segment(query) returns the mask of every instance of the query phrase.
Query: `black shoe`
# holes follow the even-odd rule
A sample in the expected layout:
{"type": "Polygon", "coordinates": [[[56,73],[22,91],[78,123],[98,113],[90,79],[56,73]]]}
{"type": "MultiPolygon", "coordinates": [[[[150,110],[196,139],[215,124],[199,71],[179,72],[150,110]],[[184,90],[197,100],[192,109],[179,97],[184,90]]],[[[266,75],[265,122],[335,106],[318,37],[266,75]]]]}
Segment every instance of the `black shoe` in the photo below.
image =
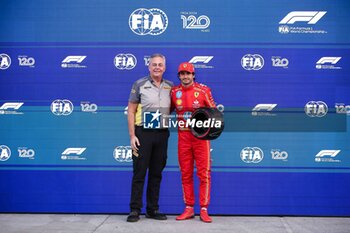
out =
{"type": "Polygon", "coordinates": [[[136,222],[140,220],[139,213],[140,212],[135,211],[131,211],[127,218],[127,222],[136,222]]]}
{"type": "Polygon", "coordinates": [[[150,218],[158,220],[167,220],[167,216],[164,214],[160,212],[158,211],[160,210],[153,210],[155,211],[147,212],[146,214],[146,218],[150,218]]]}

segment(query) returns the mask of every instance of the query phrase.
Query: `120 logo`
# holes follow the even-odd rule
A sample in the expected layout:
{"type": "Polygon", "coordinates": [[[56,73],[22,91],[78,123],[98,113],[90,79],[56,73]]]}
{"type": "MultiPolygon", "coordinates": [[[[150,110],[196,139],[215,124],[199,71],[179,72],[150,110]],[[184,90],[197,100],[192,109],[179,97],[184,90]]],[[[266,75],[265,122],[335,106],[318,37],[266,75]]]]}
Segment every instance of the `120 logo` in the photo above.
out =
{"type": "Polygon", "coordinates": [[[88,102],[81,102],[81,108],[82,112],[96,112],[98,110],[98,106],[96,104],[88,102]]]}
{"type": "Polygon", "coordinates": [[[33,67],[35,63],[35,59],[32,57],[23,56],[19,56],[18,59],[20,67],[21,66],[26,66],[33,67]]]}
{"type": "Polygon", "coordinates": [[[202,15],[197,18],[196,16],[192,15],[190,15],[186,17],[185,15],[181,15],[181,18],[183,22],[183,28],[186,29],[206,29],[208,28],[210,24],[210,20],[208,16],[202,15]]]}
{"type": "Polygon", "coordinates": [[[34,158],[35,154],[35,151],[33,149],[23,148],[18,148],[18,151],[19,157],[24,158],[34,158]]]}

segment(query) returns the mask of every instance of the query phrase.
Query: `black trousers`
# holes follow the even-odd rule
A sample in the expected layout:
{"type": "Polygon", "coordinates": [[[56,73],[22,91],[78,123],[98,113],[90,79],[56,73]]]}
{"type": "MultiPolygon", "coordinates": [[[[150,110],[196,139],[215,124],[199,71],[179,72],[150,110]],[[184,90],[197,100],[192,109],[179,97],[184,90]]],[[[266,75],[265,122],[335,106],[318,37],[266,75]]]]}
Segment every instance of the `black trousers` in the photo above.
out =
{"type": "Polygon", "coordinates": [[[144,182],[145,184],[145,177],[148,169],[147,199],[146,211],[148,212],[159,209],[159,205],[158,203],[159,199],[160,185],[162,177],[162,172],[166,164],[169,130],[165,129],[145,129],[135,126],[135,134],[139,140],[140,144],[138,152],[133,151],[133,172],[131,196],[130,207],[131,210],[135,210],[140,212],[143,205],[142,201],[144,182]]]}

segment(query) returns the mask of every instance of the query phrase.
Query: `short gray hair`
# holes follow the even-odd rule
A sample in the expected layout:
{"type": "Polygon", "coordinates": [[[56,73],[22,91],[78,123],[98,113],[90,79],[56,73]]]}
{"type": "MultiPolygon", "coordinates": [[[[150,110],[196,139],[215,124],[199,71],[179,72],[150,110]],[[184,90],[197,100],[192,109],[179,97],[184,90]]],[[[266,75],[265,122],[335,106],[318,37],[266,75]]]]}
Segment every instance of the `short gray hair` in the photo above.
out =
{"type": "Polygon", "coordinates": [[[150,57],[149,62],[150,65],[151,60],[156,57],[159,57],[163,59],[164,61],[164,66],[166,63],[166,59],[164,55],[159,53],[154,53],[156,54],[152,54],[150,57]]]}

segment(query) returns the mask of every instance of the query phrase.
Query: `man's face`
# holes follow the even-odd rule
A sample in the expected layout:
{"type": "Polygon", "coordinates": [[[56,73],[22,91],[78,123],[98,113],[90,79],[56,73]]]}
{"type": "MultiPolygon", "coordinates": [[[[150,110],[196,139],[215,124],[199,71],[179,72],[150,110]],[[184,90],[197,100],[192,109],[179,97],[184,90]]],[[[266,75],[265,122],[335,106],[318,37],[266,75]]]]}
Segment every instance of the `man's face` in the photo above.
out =
{"type": "Polygon", "coordinates": [[[193,85],[194,79],[194,74],[186,71],[182,71],[179,73],[179,77],[182,85],[187,86],[191,85],[192,83],[193,85]]]}
{"type": "Polygon", "coordinates": [[[160,57],[155,57],[150,60],[149,67],[150,76],[154,78],[162,78],[163,74],[164,73],[166,68],[165,65],[164,59],[160,57]]]}

